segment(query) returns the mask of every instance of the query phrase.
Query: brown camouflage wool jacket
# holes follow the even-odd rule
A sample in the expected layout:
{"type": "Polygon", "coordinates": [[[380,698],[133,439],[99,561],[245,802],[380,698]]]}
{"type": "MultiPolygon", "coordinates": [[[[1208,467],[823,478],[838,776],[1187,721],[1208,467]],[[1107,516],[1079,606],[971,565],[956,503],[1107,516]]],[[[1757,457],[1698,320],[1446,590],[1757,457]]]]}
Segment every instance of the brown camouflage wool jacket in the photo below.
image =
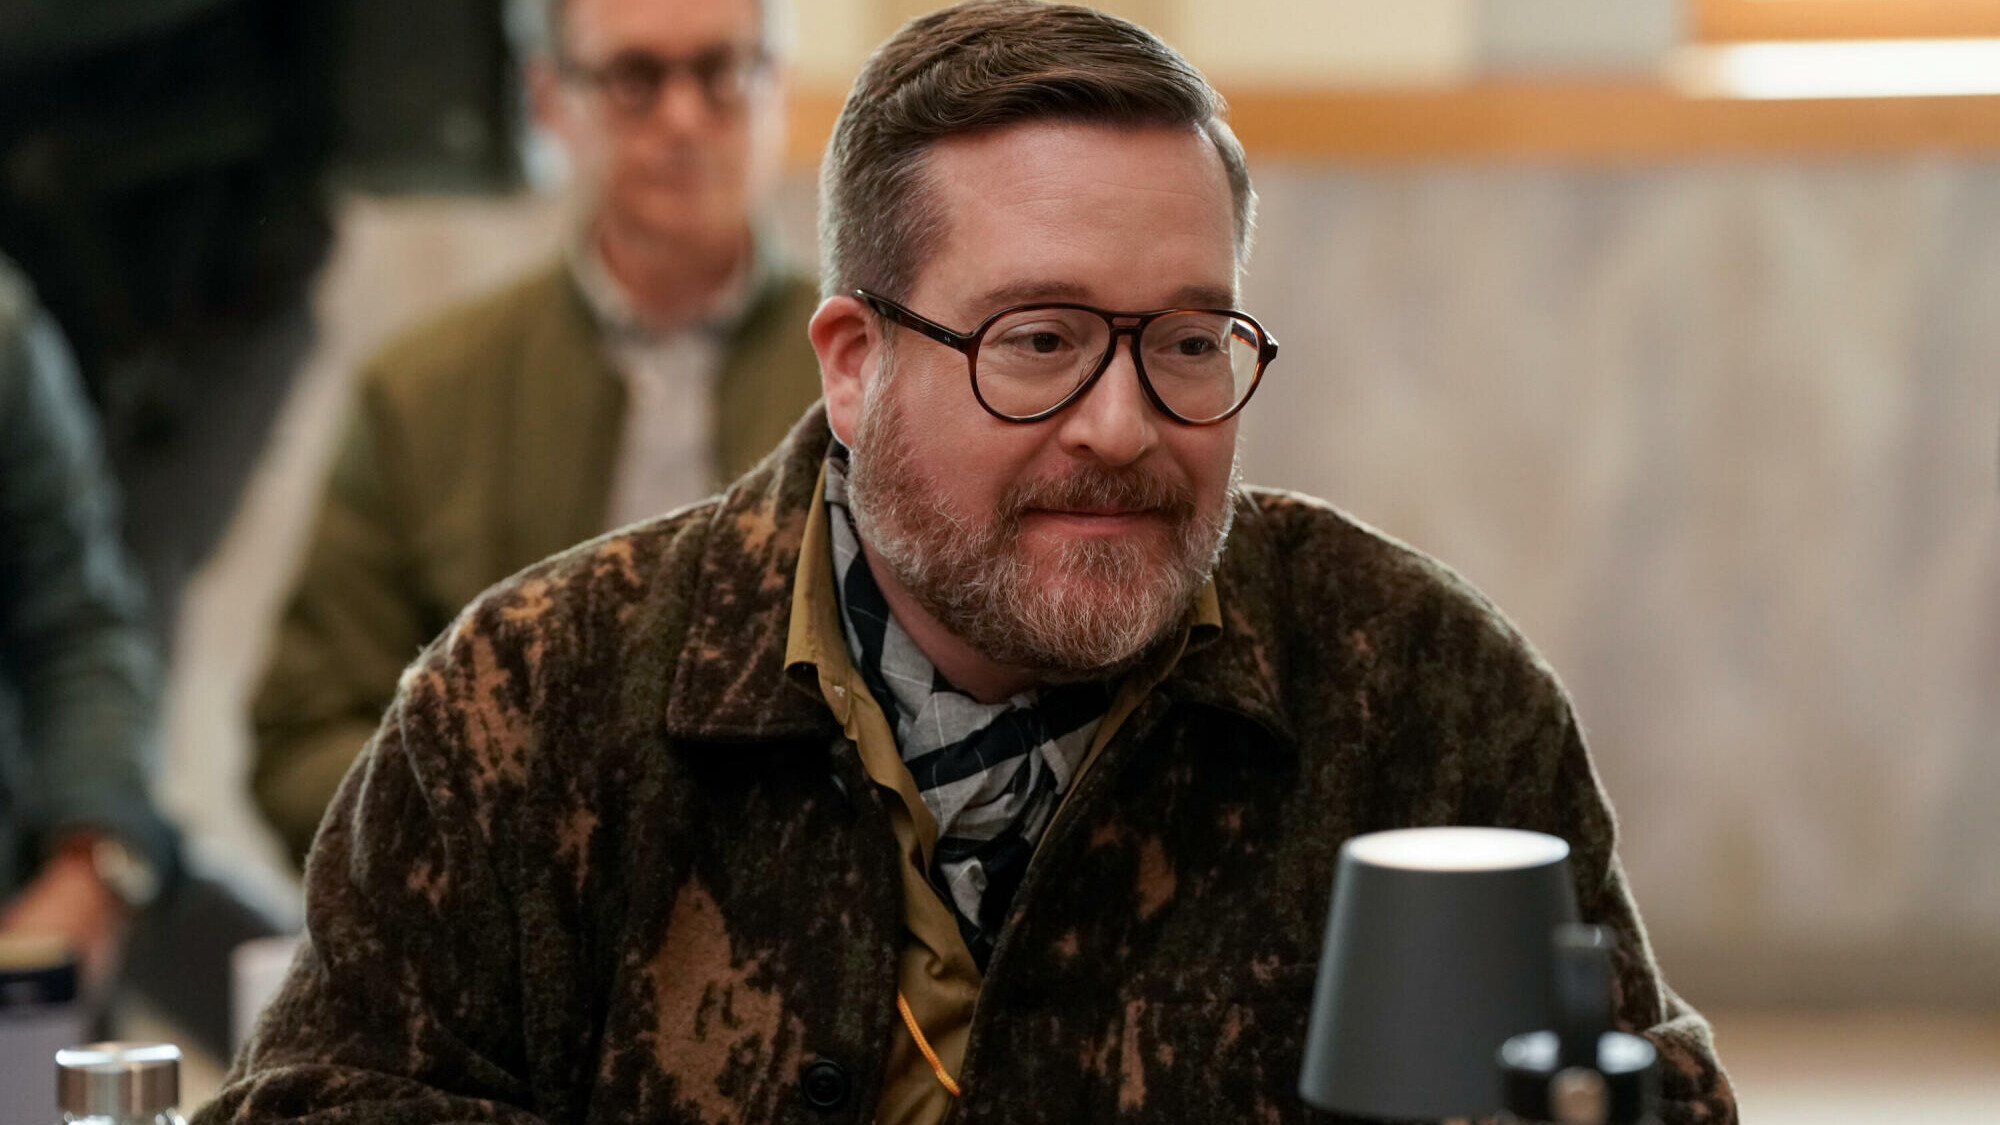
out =
{"type": "MultiPolygon", "coordinates": [[[[339,792],[307,868],[309,943],[220,1094],[195,1123],[721,1125],[868,1121],[898,1021],[894,980],[904,927],[896,848],[881,797],[814,688],[789,680],[782,666],[801,531],[829,435],[815,409],[773,457],[719,499],[589,543],[534,567],[483,595],[410,669],[380,731],[339,792]]],[[[1332,1121],[1303,1106],[1295,1090],[1338,845],[1352,834],[1399,825],[1519,825],[1569,839],[1582,914],[1620,931],[1618,1014],[1662,1048],[1667,1123],[1734,1122],[1735,1104],[1701,1018],[1662,985],[1613,852],[1614,826],[1565,697],[1550,672],[1492,607],[1440,566],[1306,497],[1246,490],[1218,578],[1223,632],[1185,657],[1121,728],[1041,841],[983,982],[952,1121],[969,1125],[1332,1121]]]]}

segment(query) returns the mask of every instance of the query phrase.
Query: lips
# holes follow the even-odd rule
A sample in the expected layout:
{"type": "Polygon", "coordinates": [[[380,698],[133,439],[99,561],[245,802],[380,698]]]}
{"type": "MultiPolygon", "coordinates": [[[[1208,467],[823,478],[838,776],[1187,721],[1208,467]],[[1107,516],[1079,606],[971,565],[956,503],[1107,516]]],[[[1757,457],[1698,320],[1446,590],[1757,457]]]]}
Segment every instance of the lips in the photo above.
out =
{"type": "Polygon", "coordinates": [[[1030,509],[1031,514],[1038,514],[1085,518],[1108,518],[1158,516],[1162,514],[1160,509],[1151,507],[1135,508],[1059,508],[1045,507],[1030,509]]]}
{"type": "Polygon", "coordinates": [[[1063,539],[1117,539],[1147,538],[1155,533],[1168,531],[1175,525],[1164,510],[1156,508],[1077,509],[1065,508],[1035,508],[1029,510],[1018,526],[1024,531],[1038,529],[1043,535],[1052,534],[1063,539]]]}

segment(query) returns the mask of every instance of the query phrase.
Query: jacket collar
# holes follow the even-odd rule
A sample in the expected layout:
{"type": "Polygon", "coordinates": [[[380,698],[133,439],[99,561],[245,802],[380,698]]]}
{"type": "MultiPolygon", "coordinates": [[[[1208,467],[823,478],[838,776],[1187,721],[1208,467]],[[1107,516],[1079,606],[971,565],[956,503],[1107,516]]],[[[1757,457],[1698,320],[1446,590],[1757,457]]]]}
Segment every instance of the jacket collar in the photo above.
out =
{"type": "MultiPolygon", "coordinates": [[[[599,324],[571,266],[565,260],[550,263],[538,277],[515,368],[512,411],[520,437],[504,473],[507,513],[502,551],[510,566],[524,565],[602,533],[615,470],[616,440],[627,399],[624,379],[608,359],[599,324]]],[[[779,271],[761,239],[755,275],[758,286],[746,312],[734,323],[727,341],[718,408],[723,417],[722,444],[732,441],[730,386],[768,387],[771,382],[741,368],[756,359],[744,345],[749,335],[772,332],[771,321],[794,297],[797,282],[779,271]]]]}
{"type": "Polygon", "coordinates": [[[1263,726],[1283,749],[1296,748],[1294,730],[1284,706],[1280,685],[1287,681],[1282,648],[1278,643],[1282,622],[1297,615],[1299,607],[1285,605],[1286,593],[1277,580],[1291,570],[1253,493],[1237,492],[1235,521],[1214,579],[1222,625],[1210,640],[1197,639],[1160,685],[1160,691],[1175,700],[1208,706],[1241,715],[1263,726]]]}
{"type": "Polygon", "coordinates": [[[646,342],[662,340],[687,332],[704,333],[718,339],[732,339],[758,303],[767,299],[782,276],[775,259],[763,249],[768,239],[753,235],[752,249],[739,263],[731,278],[686,320],[664,326],[649,320],[635,305],[629,292],[612,272],[588,226],[566,244],[564,258],[566,268],[596,328],[607,338],[646,342]]]}
{"type": "MultiPolygon", "coordinates": [[[[840,728],[814,684],[786,673],[787,649],[793,637],[794,583],[824,459],[832,439],[822,406],[814,406],[770,457],[725,492],[712,512],[698,571],[685,641],[678,658],[666,715],[668,733],[675,738],[732,743],[838,735],[840,728]]],[[[1280,669],[1273,639],[1278,607],[1268,578],[1278,562],[1255,502],[1239,494],[1236,524],[1216,578],[1221,626],[1197,626],[1186,652],[1158,688],[1172,698],[1219,708],[1252,718],[1290,746],[1291,736],[1278,691],[1280,669]]]]}
{"type": "Polygon", "coordinates": [[[704,741],[739,742],[839,735],[840,727],[816,692],[804,690],[784,671],[794,579],[821,465],[832,438],[822,405],[814,405],[770,456],[725,491],[713,508],[699,561],[685,642],[678,657],[666,715],[669,736],[704,741]]]}

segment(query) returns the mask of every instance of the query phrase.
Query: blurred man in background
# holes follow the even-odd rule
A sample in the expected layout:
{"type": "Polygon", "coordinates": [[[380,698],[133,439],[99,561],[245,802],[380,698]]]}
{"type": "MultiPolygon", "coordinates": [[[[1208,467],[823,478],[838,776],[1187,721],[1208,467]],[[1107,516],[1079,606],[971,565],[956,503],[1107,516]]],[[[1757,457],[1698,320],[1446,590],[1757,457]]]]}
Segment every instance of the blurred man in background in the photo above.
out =
{"type": "Polygon", "coordinates": [[[544,0],[541,46],[528,75],[535,115],[567,152],[574,178],[576,221],[561,261],[419,327],[390,344],[366,368],[301,579],[288,608],[254,710],[256,800],[296,857],[303,857],[325,805],[392,697],[402,666],[480,590],[526,564],[597,533],[699,499],[764,456],[818,393],[818,368],[804,329],[817,300],[813,282],[786,270],[756,227],[783,155],[782,16],[773,0],[544,0]]]}
{"type": "Polygon", "coordinates": [[[157,894],[174,867],[175,837],[148,797],[144,757],[151,740],[161,672],[140,585],[119,537],[116,491],[106,471],[94,420],[59,332],[12,264],[0,257],[0,934],[58,934],[78,956],[92,985],[107,981],[128,924],[157,894]]]}

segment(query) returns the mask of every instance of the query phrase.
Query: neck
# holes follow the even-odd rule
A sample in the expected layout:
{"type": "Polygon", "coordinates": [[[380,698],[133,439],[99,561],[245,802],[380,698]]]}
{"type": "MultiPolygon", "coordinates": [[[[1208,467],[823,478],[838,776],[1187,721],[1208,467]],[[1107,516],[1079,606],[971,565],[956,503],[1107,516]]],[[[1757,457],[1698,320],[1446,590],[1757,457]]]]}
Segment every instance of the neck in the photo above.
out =
{"type": "Polygon", "coordinates": [[[1040,683],[1032,670],[995,661],[936,621],[897,581],[883,559],[864,541],[860,546],[871,573],[897,621],[919,649],[955,688],[986,704],[1000,703],[1040,683]]]}
{"type": "Polygon", "coordinates": [[[670,328],[688,323],[708,313],[727,288],[740,276],[752,251],[749,232],[720,240],[670,237],[635,230],[611,217],[598,219],[591,234],[597,253],[640,317],[651,325],[670,328]]]}

